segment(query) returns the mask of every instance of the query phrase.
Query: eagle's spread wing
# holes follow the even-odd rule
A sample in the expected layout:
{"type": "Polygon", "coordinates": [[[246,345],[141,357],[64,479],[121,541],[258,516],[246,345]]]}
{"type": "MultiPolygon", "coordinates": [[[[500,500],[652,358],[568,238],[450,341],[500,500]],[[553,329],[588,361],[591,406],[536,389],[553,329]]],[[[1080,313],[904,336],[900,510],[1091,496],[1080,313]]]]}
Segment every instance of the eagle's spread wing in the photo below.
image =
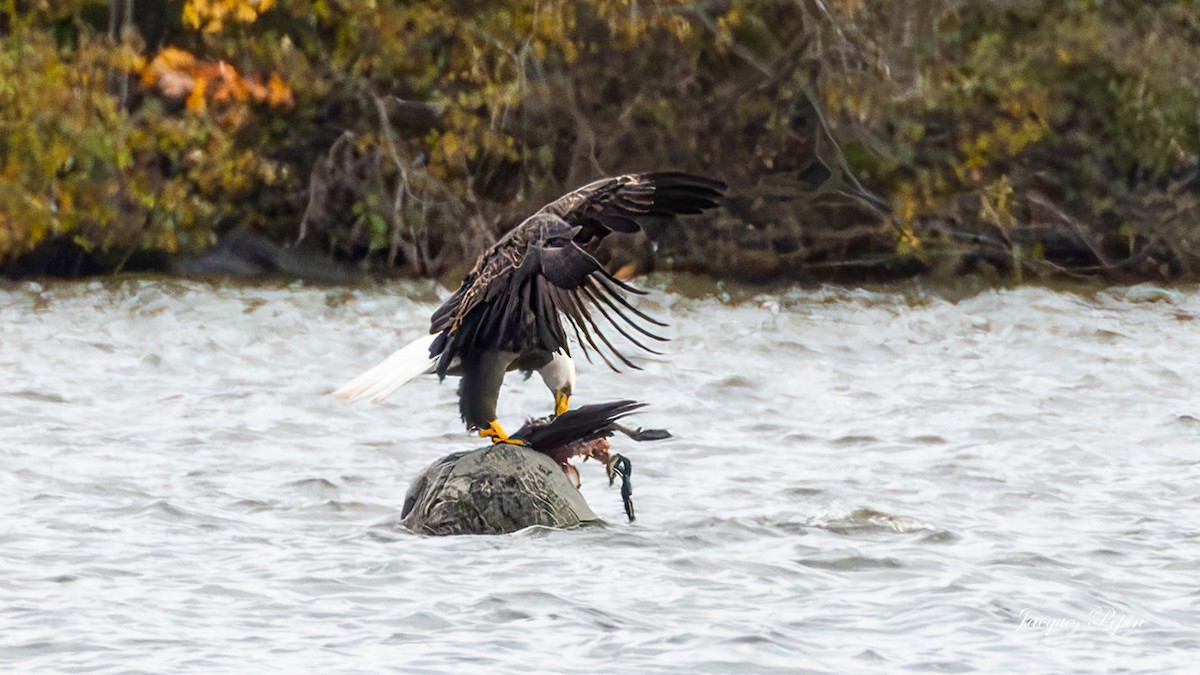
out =
{"type": "Polygon", "coordinates": [[[666,340],[643,327],[633,317],[660,326],[665,325],[633,307],[625,298],[622,291],[642,293],[610,275],[598,262],[571,239],[577,230],[555,216],[540,213],[529,219],[486,254],[456,293],[434,314],[431,330],[439,335],[431,346],[431,356],[439,356],[438,372],[443,376],[456,356],[479,354],[488,349],[519,353],[533,349],[570,352],[561,316],[565,316],[586,354],[591,346],[612,369],[617,369],[600,345],[622,363],[634,369],[639,367],[622,354],[601,330],[596,314],[638,347],[655,354],[633,332],[658,341],[666,340]]]}
{"type": "Polygon", "coordinates": [[[726,186],[723,182],[678,172],[639,173],[598,180],[582,187],[544,206],[539,213],[547,213],[559,216],[569,223],[581,227],[574,239],[583,246],[602,238],[611,232],[633,233],[639,230],[638,217],[643,216],[665,216],[681,214],[696,214],[717,205],[726,186]]]}
{"type": "Polygon", "coordinates": [[[724,184],[684,174],[662,173],[625,176],[594,182],[545,207],[512,230],[484,254],[456,292],[433,315],[430,332],[439,334],[431,346],[431,356],[439,357],[438,374],[444,377],[455,356],[479,354],[491,349],[521,354],[532,349],[570,352],[561,316],[565,316],[588,358],[590,345],[613,370],[617,369],[599,344],[629,368],[639,367],[622,355],[600,329],[595,313],[636,346],[655,354],[633,332],[655,340],[666,340],[643,327],[634,317],[658,326],[665,325],[630,305],[623,292],[644,293],[611,276],[581,245],[614,231],[636,231],[638,216],[699,212],[716,205],[724,184]]]}

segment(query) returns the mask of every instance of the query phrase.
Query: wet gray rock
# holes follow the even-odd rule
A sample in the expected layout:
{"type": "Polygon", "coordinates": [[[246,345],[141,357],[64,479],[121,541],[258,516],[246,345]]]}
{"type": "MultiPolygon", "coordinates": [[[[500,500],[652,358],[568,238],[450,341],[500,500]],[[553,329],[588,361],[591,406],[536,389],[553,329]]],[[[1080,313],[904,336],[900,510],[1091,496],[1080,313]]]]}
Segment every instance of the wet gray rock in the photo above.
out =
{"type": "Polygon", "coordinates": [[[415,533],[436,535],[469,534],[503,534],[535,525],[564,528],[599,519],[567,477],[558,463],[548,455],[517,445],[501,443],[477,450],[451,454],[435,462],[421,473],[410,485],[401,516],[403,525],[415,533]]]}
{"type": "Polygon", "coordinates": [[[183,276],[200,278],[219,277],[256,277],[281,276],[323,283],[341,284],[361,280],[361,276],[355,271],[337,262],[322,252],[303,247],[284,247],[263,236],[246,229],[239,228],[226,233],[214,246],[200,253],[176,255],[169,260],[168,271],[183,276]]]}

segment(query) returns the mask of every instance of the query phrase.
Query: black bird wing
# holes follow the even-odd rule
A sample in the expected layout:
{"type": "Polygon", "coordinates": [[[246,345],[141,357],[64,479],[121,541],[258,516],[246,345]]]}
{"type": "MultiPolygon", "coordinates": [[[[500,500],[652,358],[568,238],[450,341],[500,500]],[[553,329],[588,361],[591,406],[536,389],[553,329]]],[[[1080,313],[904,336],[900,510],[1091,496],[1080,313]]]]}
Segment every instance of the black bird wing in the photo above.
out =
{"type": "Polygon", "coordinates": [[[496,349],[520,354],[531,349],[569,352],[566,330],[560,317],[565,317],[588,359],[590,346],[611,369],[618,370],[605,351],[629,368],[639,368],[614,346],[602,330],[598,317],[639,348],[655,354],[642,340],[666,340],[645,328],[641,322],[666,326],[633,306],[624,295],[645,293],[613,277],[583,246],[612,233],[637,231],[639,217],[697,213],[717,205],[724,183],[680,173],[631,174],[597,181],[546,205],[507,234],[482,256],[455,294],[434,313],[430,331],[440,335],[431,346],[431,356],[439,357],[438,375],[444,377],[454,357],[496,349]]]}
{"type": "Polygon", "coordinates": [[[581,227],[574,240],[581,245],[593,244],[612,232],[632,233],[639,231],[639,217],[696,214],[718,205],[726,186],[723,182],[679,172],[657,172],[618,176],[594,181],[544,206],[539,212],[557,215],[569,223],[581,227]]]}
{"type": "Polygon", "coordinates": [[[617,429],[617,421],[647,405],[633,400],[623,400],[614,402],[586,405],[559,415],[547,424],[536,422],[529,422],[511,436],[513,438],[522,439],[533,449],[550,455],[554,449],[578,441],[598,436],[611,436],[617,429]]]}

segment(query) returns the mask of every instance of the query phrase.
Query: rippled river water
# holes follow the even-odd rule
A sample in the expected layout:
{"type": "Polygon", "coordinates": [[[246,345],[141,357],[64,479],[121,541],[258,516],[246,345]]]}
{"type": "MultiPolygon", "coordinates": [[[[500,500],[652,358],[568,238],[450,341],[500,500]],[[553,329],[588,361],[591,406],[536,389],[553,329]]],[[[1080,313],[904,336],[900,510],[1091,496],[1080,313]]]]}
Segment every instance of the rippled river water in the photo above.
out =
{"type": "MultiPolygon", "coordinates": [[[[892,293],[827,289],[703,294],[685,277],[656,277],[642,305],[673,325],[665,357],[641,358],[645,371],[618,375],[582,362],[575,405],[631,397],[652,403],[636,422],[675,432],[668,442],[615,445],[634,460],[637,523],[624,523],[620,498],[594,462],[581,466],[586,500],[611,525],[572,531],[533,530],[502,537],[422,538],[394,528],[408,482],[424,466],[447,452],[478,446],[458,424],[454,383],[418,380],[378,407],[352,407],[326,393],[424,330],[441,291],[426,283],[363,289],[216,285],[139,279],[86,283],[20,283],[0,287],[0,670],[117,672],[642,671],[963,671],[1186,670],[1200,659],[1200,295],[1192,290],[1126,289],[1073,293],[1031,288],[985,292],[954,300],[913,287],[892,293]]],[[[510,376],[501,400],[500,420],[515,428],[525,414],[545,414],[553,402],[539,381],[510,376]]]]}

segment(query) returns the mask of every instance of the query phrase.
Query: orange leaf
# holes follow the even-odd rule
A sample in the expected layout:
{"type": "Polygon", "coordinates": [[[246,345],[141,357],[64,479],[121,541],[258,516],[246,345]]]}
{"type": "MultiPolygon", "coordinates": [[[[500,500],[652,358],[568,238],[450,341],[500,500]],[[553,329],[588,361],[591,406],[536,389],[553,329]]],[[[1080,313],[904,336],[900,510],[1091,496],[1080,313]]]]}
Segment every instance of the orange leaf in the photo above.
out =
{"type": "Polygon", "coordinates": [[[294,104],[293,92],[283,80],[277,72],[272,72],[267,83],[267,101],[270,106],[292,107],[294,104]]]}
{"type": "Polygon", "coordinates": [[[222,61],[215,64],[211,64],[205,68],[205,72],[211,79],[214,84],[212,88],[212,97],[214,101],[224,102],[231,101],[245,101],[248,95],[247,89],[241,76],[232,66],[222,61]]]}
{"type": "Polygon", "coordinates": [[[260,103],[267,99],[268,93],[267,88],[263,83],[261,77],[254,77],[243,79],[243,85],[250,99],[260,103]]]}
{"type": "Polygon", "coordinates": [[[183,50],[169,47],[160,51],[151,62],[141,70],[141,84],[147,88],[156,86],[165,96],[178,98],[186,95],[195,88],[194,72],[196,68],[196,61],[193,55],[183,50]]]}
{"type": "Polygon", "coordinates": [[[198,74],[195,80],[195,85],[192,91],[187,97],[186,106],[188,110],[195,112],[203,112],[206,108],[205,92],[207,87],[207,81],[204,75],[198,74]]]}

